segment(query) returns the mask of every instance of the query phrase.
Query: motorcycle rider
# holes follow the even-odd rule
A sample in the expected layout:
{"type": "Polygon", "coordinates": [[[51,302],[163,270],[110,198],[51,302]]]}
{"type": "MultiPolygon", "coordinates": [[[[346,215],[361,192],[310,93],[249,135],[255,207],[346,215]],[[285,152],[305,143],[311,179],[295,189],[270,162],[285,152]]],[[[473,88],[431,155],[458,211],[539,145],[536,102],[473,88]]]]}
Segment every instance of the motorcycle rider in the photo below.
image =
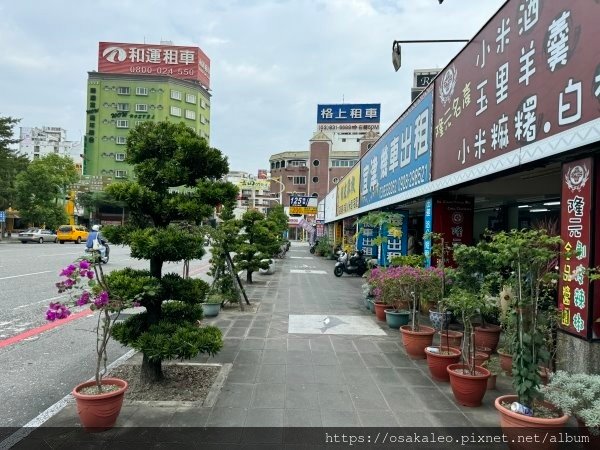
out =
{"type": "Polygon", "coordinates": [[[101,259],[104,259],[106,255],[106,247],[105,245],[106,241],[103,237],[100,232],[100,226],[96,224],[92,226],[92,230],[89,234],[86,243],[86,250],[90,251],[94,251],[94,240],[97,239],[100,244],[100,249],[96,250],[100,252],[101,259]]]}

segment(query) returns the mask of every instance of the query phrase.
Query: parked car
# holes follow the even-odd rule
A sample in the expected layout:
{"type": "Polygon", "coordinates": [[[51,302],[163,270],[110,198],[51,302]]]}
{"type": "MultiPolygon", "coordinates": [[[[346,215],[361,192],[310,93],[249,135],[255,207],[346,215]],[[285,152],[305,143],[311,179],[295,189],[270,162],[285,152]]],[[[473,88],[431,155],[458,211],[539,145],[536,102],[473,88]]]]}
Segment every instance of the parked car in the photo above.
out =
{"type": "Polygon", "coordinates": [[[57,234],[59,243],[64,245],[64,242],[74,242],[78,244],[87,240],[89,232],[84,226],[78,225],[63,225],[58,228],[58,232],[57,234]]]}
{"type": "Polygon", "coordinates": [[[19,233],[18,236],[19,240],[24,244],[28,242],[37,242],[41,244],[45,242],[52,242],[56,243],[58,239],[57,235],[51,230],[42,229],[36,228],[31,228],[27,230],[19,233]]]}

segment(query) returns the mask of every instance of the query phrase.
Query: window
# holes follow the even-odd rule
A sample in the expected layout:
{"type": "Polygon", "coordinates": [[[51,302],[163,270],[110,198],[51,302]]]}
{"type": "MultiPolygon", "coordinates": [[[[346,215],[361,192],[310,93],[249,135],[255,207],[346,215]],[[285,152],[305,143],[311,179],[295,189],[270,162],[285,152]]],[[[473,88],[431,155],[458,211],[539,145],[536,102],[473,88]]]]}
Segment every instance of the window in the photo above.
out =
{"type": "Polygon", "coordinates": [[[129,126],[129,121],[127,120],[121,119],[116,121],[116,127],[119,128],[128,128],[129,126]]]}
{"type": "Polygon", "coordinates": [[[318,159],[314,159],[316,160],[313,160],[313,166],[315,166],[315,167],[319,166],[320,162],[318,159]]]}
{"type": "Polygon", "coordinates": [[[346,142],[346,138],[342,138],[341,140],[342,142],[346,142]]]}
{"type": "Polygon", "coordinates": [[[144,87],[137,87],[136,90],[136,95],[143,96],[147,96],[148,94],[148,88],[144,87]]]}
{"type": "Polygon", "coordinates": [[[116,170],[115,173],[115,177],[118,178],[125,178],[127,174],[127,171],[125,170],[116,170]]]}
{"type": "Polygon", "coordinates": [[[188,119],[195,120],[196,118],[196,112],[191,110],[185,110],[185,118],[188,119]]]}
{"type": "Polygon", "coordinates": [[[90,101],[95,101],[97,100],[96,95],[91,95],[90,97],[90,101]]]}
{"type": "Polygon", "coordinates": [[[170,114],[174,116],[181,117],[182,113],[182,112],[181,108],[175,106],[171,106],[170,109],[170,114]]]}
{"type": "Polygon", "coordinates": [[[356,164],[357,160],[332,160],[331,163],[331,167],[352,167],[356,164]]]}
{"type": "Polygon", "coordinates": [[[298,167],[305,167],[306,165],[306,161],[303,161],[298,160],[294,161],[289,161],[289,166],[298,167]]]}
{"type": "Polygon", "coordinates": [[[94,102],[90,102],[90,108],[94,108],[96,107],[96,103],[94,102]]]}
{"type": "Polygon", "coordinates": [[[126,137],[122,136],[117,136],[116,139],[116,144],[122,145],[126,144],[126,137]]]}
{"type": "Polygon", "coordinates": [[[95,128],[95,124],[94,122],[90,122],[89,125],[89,127],[90,129],[95,128]]]}
{"type": "Polygon", "coordinates": [[[136,121],[135,124],[135,126],[138,126],[144,123],[146,121],[136,121]]]}
{"type": "Polygon", "coordinates": [[[280,163],[278,160],[275,164],[276,169],[277,168],[280,168],[280,163]]]}
{"type": "Polygon", "coordinates": [[[275,167],[275,163],[273,162],[271,162],[271,169],[274,169],[275,167]]]}
{"type": "Polygon", "coordinates": [[[188,103],[196,104],[197,99],[196,95],[192,94],[186,94],[185,101],[188,103]]]}
{"type": "Polygon", "coordinates": [[[146,104],[136,104],[136,112],[147,112],[148,110],[148,105],[146,104]]]}
{"type": "Polygon", "coordinates": [[[337,184],[339,183],[339,179],[338,177],[334,177],[332,181],[334,183],[332,184],[337,184]]]}
{"type": "Polygon", "coordinates": [[[91,136],[93,136],[95,134],[95,130],[90,129],[88,134],[91,136]]]}
{"type": "Polygon", "coordinates": [[[131,106],[127,103],[117,103],[117,111],[129,111],[130,107],[131,106]]]}
{"type": "Polygon", "coordinates": [[[122,95],[129,95],[130,93],[130,88],[128,87],[118,87],[117,90],[117,94],[122,95]]]}
{"type": "Polygon", "coordinates": [[[300,176],[296,177],[293,177],[293,184],[296,185],[305,185],[306,183],[306,177],[304,176],[300,176]]]}
{"type": "Polygon", "coordinates": [[[312,197],[318,197],[318,193],[314,193],[313,192],[312,197]]]}
{"type": "Polygon", "coordinates": [[[92,88],[90,88],[90,93],[95,94],[96,92],[96,88],[94,87],[92,88]]]}
{"type": "Polygon", "coordinates": [[[319,178],[316,176],[312,178],[312,182],[314,183],[318,183],[319,182],[319,178]]]}
{"type": "Polygon", "coordinates": [[[285,168],[286,164],[286,163],[285,159],[284,161],[281,161],[281,168],[285,168]]]}
{"type": "Polygon", "coordinates": [[[207,122],[204,116],[201,115],[200,117],[200,121],[202,124],[206,124],[207,122]]]}
{"type": "Polygon", "coordinates": [[[115,156],[115,160],[118,161],[124,161],[125,159],[125,153],[116,153],[115,156]]]}
{"type": "Polygon", "coordinates": [[[171,90],[170,97],[171,99],[180,100],[181,100],[182,96],[181,91],[171,90]]]}

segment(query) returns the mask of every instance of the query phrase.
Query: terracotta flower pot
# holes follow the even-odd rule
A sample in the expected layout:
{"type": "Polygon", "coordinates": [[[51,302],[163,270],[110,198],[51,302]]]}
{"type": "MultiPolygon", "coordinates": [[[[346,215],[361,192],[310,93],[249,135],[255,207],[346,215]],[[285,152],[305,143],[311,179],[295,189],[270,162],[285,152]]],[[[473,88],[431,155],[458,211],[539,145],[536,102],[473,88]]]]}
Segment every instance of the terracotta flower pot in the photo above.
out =
{"type": "Polygon", "coordinates": [[[80,384],[73,389],[72,394],[76,398],[77,410],[81,422],[86,431],[103,431],[113,427],[120,413],[125,392],[128,386],[127,381],[116,378],[104,378],[101,382],[102,385],[115,385],[120,386],[118,390],[96,395],[88,395],[78,392],[82,389],[95,385],[95,381],[90,381],[80,384]]]}
{"type": "Polygon", "coordinates": [[[467,366],[458,362],[458,364],[452,364],[447,366],[447,370],[449,374],[452,390],[456,400],[460,404],[464,406],[473,407],[481,406],[482,400],[487,389],[487,381],[491,374],[487,369],[479,366],[475,366],[475,374],[463,373],[463,369],[467,366]]]}
{"type": "Polygon", "coordinates": [[[461,351],[457,348],[441,346],[443,347],[426,347],[425,350],[429,370],[432,378],[438,381],[449,381],[449,375],[446,369],[447,365],[459,363],[461,351]]]}
{"type": "Polygon", "coordinates": [[[505,353],[502,351],[498,351],[500,365],[502,369],[505,373],[506,375],[511,376],[512,374],[512,362],[513,358],[511,354],[505,353]]]}
{"type": "Polygon", "coordinates": [[[487,390],[495,390],[496,388],[497,375],[493,374],[491,374],[487,381],[487,390]]]}
{"type": "Polygon", "coordinates": [[[496,349],[498,344],[501,331],[501,326],[488,324],[484,327],[480,326],[475,327],[475,347],[486,347],[490,348],[493,353],[496,349]]]}
{"type": "Polygon", "coordinates": [[[476,351],[474,356],[474,360],[475,366],[481,366],[485,361],[489,359],[489,355],[487,353],[476,351]]]}
{"type": "Polygon", "coordinates": [[[375,312],[377,320],[385,322],[386,321],[386,317],[385,310],[390,308],[389,307],[389,306],[382,302],[375,302],[374,304],[375,312]]]}
{"type": "Polygon", "coordinates": [[[483,353],[485,353],[488,357],[489,358],[491,356],[492,352],[491,348],[487,347],[476,347],[476,352],[483,353]]]}
{"type": "Polygon", "coordinates": [[[437,333],[439,338],[440,345],[444,346],[448,346],[458,348],[460,348],[462,344],[463,333],[458,331],[449,330],[445,330],[437,333]]]}
{"type": "MultiPolygon", "coordinates": [[[[503,403],[509,405],[519,400],[516,395],[504,395],[495,399],[494,405],[500,414],[500,424],[503,432],[507,437],[510,449],[527,449],[532,448],[532,443],[536,436],[545,436],[545,440],[544,449],[558,448],[559,434],[568,420],[569,416],[563,415],[557,418],[540,418],[519,414],[503,406],[503,403]]],[[[544,402],[544,406],[551,409],[555,409],[551,404],[544,402]]]]}
{"type": "Polygon", "coordinates": [[[426,359],[425,348],[431,345],[433,340],[433,336],[435,333],[435,329],[427,326],[420,326],[420,331],[413,331],[411,325],[400,326],[400,330],[402,334],[402,339],[404,347],[410,359],[426,359]]]}

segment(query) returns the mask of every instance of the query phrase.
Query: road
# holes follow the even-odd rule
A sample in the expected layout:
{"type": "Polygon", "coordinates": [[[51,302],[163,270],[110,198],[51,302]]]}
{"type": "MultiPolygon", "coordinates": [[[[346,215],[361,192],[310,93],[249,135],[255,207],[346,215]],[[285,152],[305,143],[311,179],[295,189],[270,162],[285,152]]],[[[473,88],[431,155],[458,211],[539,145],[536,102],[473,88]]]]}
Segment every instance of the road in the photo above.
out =
{"type": "MultiPolygon", "coordinates": [[[[94,350],[96,317],[91,314],[61,325],[51,330],[38,334],[35,329],[46,324],[45,317],[46,307],[50,301],[67,300],[59,297],[54,285],[59,279],[58,274],[61,269],[83,254],[84,246],[73,244],[0,244],[0,427],[17,427],[25,424],[70,392],[75,385],[93,376],[95,356],[94,350]],[[34,334],[30,337],[17,341],[27,330],[34,334]],[[3,341],[12,343],[2,347],[3,341]]],[[[129,267],[140,269],[149,268],[149,262],[130,258],[128,248],[112,246],[110,262],[104,267],[108,271],[129,267]]],[[[209,254],[199,261],[191,261],[189,275],[209,280],[207,275],[209,254]]],[[[109,363],[130,350],[113,341],[109,348],[109,363]]],[[[171,272],[182,273],[183,263],[171,263],[164,266],[163,273],[171,272]]]]}

